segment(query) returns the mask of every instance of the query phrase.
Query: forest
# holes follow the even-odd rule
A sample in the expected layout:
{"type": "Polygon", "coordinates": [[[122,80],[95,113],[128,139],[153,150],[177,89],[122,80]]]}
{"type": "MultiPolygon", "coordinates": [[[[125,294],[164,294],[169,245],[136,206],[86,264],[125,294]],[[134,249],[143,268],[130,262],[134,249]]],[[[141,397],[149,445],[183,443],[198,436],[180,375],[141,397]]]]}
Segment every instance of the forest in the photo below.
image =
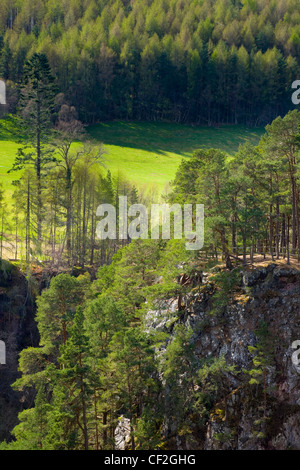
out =
{"type": "Polygon", "coordinates": [[[2,0],[0,7],[0,74],[8,83],[11,111],[15,111],[18,84],[22,81],[24,62],[35,52],[46,54],[60,91],[77,108],[80,120],[90,123],[108,119],[163,120],[211,125],[223,123],[244,123],[264,126],[280,114],[285,113],[290,109],[291,85],[299,73],[300,33],[299,27],[300,9],[298,0],[115,0],[2,0]]]}
{"type": "MultiPolygon", "coordinates": [[[[202,449],[210,420],[214,419],[226,427],[213,438],[220,445],[242,446],[236,439],[239,409],[232,418],[232,397],[240,392],[244,403],[259,414],[253,422],[253,448],[269,448],[283,415],[273,417],[274,392],[267,379],[279,365],[277,349],[283,354],[284,342],[279,345],[270,310],[278,302],[283,283],[288,284],[281,305],[287,309],[284,328],[291,312],[295,316],[298,291],[292,296],[300,258],[300,111],[291,105],[291,85],[299,73],[300,33],[300,6],[297,0],[112,0],[2,0],[0,7],[0,75],[7,83],[7,103],[0,124],[0,137],[18,142],[18,150],[8,174],[15,175],[10,192],[0,185],[0,300],[1,335],[15,330],[18,322],[31,331],[18,353],[18,372],[10,386],[22,405],[15,424],[6,431],[0,450],[108,450],[116,448],[116,430],[127,421],[127,450],[166,450],[179,448],[202,449]],[[117,119],[173,122],[200,125],[242,124],[265,127],[257,145],[247,140],[230,153],[213,146],[195,148],[192,157],[182,159],[168,191],[160,196],[168,205],[204,204],[205,216],[204,248],[187,251],[184,238],[175,238],[173,225],[170,239],[96,239],[98,204],[113,204],[119,219],[119,197],[126,195],[128,206],[138,203],[150,207],[157,195],[138,186],[120,172],[113,174],[105,167],[105,146],[91,137],[86,125],[117,119]],[[257,300],[250,272],[257,259],[271,263],[256,276],[267,281],[257,294],[263,310],[255,304],[244,330],[229,340],[246,347],[248,363],[236,353],[236,362],[225,357],[224,348],[207,350],[199,340],[224,336],[236,322],[235,312],[243,318],[248,301],[257,300]],[[26,287],[24,302],[19,291],[9,292],[7,284],[18,276],[26,287]],[[34,327],[25,316],[28,306],[34,311],[34,327]],[[7,246],[13,247],[14,259],[7,259],[7,246]],[[14,312],[14,302],[19,296],[23,302],[14,312]],[[278,274],[276,263],[283,263],[285,271],[278,274]]],[[[300,411],[297,403],[288,416],[300,411]]],[[[0,400],[0,422],[5,409],[0,400]]]]}
{"type": "MultiPolygon", "coordinates": [[[[238,284],[238,272],[243,265],[251,264],[257,253],[272,260],[299,260],[299,193],[299,139],[300,111],[294,110],[268,124],[258,146],[245,142],[233,156],[218,149],[197,149],[191,158],[182,160],[166,200],[170,204],[205,204],[205,243],[201,252],[186,250],[184,239],[158,240],[96,240],[96,209],[99,202],[118,205],[118,196],[128,194],[128,206],[141,201],[138,189],[122,178],[114,178],[101,165],[104,149],[85,138],[84,129],[73,107],[63,103],[55,117],[54,81],[46,56],[36,53],[26,65],[24,82],[21,89],[19,114],[5,118],[5,129],[22,136],[23,141],[11,171],[23,169],[10,201],[6,200],[2,191],[2,228],[7,221],[6,215],[12,208],[11,235],[17,250],[25,250],[21,268],[27,275],[29,296],[35,303],[39,343],[23,349],[19,357],[19,376],[12,386],[15,391],[32,394],[34,403],[19,414],[19,422],[12,431],[12,440],[1,443],[1,449],[64,450],[88,449],[103,450],[114,448],[116,428],[122,415],[130,421],[130,441],[128,445],[131,450],[168,449],[170,444],[164,437],[163,428],[165,417],[176,422],[174,433],[188,437],[195,425],[201,434],[218,401],[230,391],[227,375],[238,375],[246,388],[249,383],[249,372],[238,371],[221,356],[199,360],[190,341],[193,332],[181,322],[188,309],[187,298],[195,288],[200,289],[203,272],[221,264],[225,270],[213,276],[216,289],[210,308],[210,315],[219,320],[238,284]],[[176,307],[168,316],[167,324],[172,330],[172,342],[168,332],[147,327],[148,311],[160,309],[167,299],[174,299],[176,307]],[[46,289],[40,289],[36,275],[41,269],[51,271],[56,265],[61,271],[49,279],[46,289]],[[165,350],[162,361],[156,352],[165,350]]],[[[10,324],[10,315],[4,313],[4,324],[10,324]]],[[[255,362],[253,375],[262,373],[255,362]]],[[[144,205],[152,202],[144,195],[144,205]]]]}

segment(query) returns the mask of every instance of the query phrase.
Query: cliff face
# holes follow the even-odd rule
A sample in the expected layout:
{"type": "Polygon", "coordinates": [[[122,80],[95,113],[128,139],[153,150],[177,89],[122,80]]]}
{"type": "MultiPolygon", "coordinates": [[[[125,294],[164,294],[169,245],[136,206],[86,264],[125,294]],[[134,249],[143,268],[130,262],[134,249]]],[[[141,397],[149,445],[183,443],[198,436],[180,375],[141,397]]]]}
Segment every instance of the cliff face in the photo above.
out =
{"type": "Polygon", "coordinates": [[[5,342],[6,348],[6,365],[0,364],[0,442],[11,439],[10,432],[18,422],[17,418],[18,414],[23,408],[32,404],[32,396],[18,393],[11,388],[11,384],[18,378],[18,355],[21,350],[26,347],[35,345],[37,341],[37,331],[34,319],[34,304],[29,295],[28,290],[27,282],[25,278],[16,267],[5,261],[0,262],[0,340],[5,342]]]}
{"type": "MultiPolygon", "coordinates": [[[[237,283],[225,307],[212,315],[213,300],[216,295],[216,289],[213,282],[208,278],[203,285],[191,292],[186,299],[185,314],[180,320],[186,327],[190,326],[193,332],[191,339],[199,364],[204,358],[224,356],[228,365],[235,365],[240,374],[224,373],[228,388],[225,398],[213,407],[201,433],[197,429],[197,424],[192,436],[173,436],[176,425],[173,417],[165,416],[165,436],[169,446],[180,449],[205,449],[209,450],[222,449],[252,450],[259,449],[300,449],[300,368],[292,360],[292,354],[296,351],[292,347],[293,342],[300,339],[300,271],[294,268],[274,263],[254,269],[242,269],[237,272],[237,283]],[[262,340],[257,336],[257,332],[263,323],[266,327],[270,338],[268,345],[262,343],[268,352],[258,357],[255,364],[255,352],[251,347],[257,347],[262,340]],[[258,379],[256,384],[249,384],[252,377],[258,379]],[[255,368],[261,371],[256,375],[255,371],[249,374],[255,368]],[[266,360],[266,355],[273,358],[266,360]]],[[[169,324],[172,308],[177,303],[172,301],[159,310],[148,313],[146,327],[169,332],[172,339],[172,329],[169,324]]]]}

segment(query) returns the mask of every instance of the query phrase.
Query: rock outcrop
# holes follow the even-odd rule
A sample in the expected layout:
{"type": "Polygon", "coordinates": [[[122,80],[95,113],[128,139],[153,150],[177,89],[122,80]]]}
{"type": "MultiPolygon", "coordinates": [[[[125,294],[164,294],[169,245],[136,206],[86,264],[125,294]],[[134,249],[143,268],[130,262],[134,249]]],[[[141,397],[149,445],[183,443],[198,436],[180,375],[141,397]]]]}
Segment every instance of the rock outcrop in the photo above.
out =
{"type": "Polygon", "coordinates": [[[125,416],[120,416],[119,418],[119,422],[116,428],[114,433],[115,443],[116,450],[128,450],[131,440],[131,430],[130,421],[129,419],[124,417],[125,416]]]}
{"type": "Polygon", "coordinates": [[[145,329],[153,328],[170,333],[168,341],[172,340],[173,325],[179,321],[190,327],[193,332],[191,340],[200,363],[203,358],[224,356],[228,365],[235,365],[240,375],[227,377],[230,384],[230,391],[227,395],[226,411],[222,403],[213,409],[202,433],[195,428],[193,439],[174,435],[175,424],[166,415],[165,437],[169,447],[183,449],[189,448],[189,442],[193,442],[193,448],[212,450],[219,449],[253,450],[260,449],[272,449],[277,450],[300,449],[300,368],[292,359],[294,341],[300,340],[300,269],[273,263],[266,266],[238,270],[238,282],[227,304],[218,313],[211,314],[215,290],[213,282],[208,276],[205,284],[194,290],[189,294],[184,314],[179,320],[175,310],[176,300],[166,301],[160,310],[147,312],[145,329]],[[272,339],[272,350],[273,362],[264,366],[264,385],[249,385],[251,377],[249,373],[254,366],[251,348],[257,346],[259,339],[256,332],[264,323],[272,339]]]}
{"type": "Polygon", "coordinates": [[[34,302],[30,297],[27,282],[24,275],[13,265],[4,260],[0,262],[0,340],[4,342],[6,347],[6,365],[0,364],[0,442],[11,439],[10,432],[18,422],[18,413],[25,407],[32,405],[32,396],[25,393],[20,394],[12,389],[11,386],[19,376],[18,367],[18,357],[19,353],[23,348],[37,344],[37,329],[34,320],[34,302]]]}

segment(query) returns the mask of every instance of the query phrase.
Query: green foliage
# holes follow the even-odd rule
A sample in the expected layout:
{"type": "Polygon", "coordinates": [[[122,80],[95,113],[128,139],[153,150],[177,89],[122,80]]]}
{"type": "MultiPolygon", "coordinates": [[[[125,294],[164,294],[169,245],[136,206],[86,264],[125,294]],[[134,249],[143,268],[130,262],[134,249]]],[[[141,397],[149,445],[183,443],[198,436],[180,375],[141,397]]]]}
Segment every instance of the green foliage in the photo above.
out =
{"type": "Polygon", "coordinates": [[[297,231],[299,215],[297,209],[297,197],[299,181],[299,131],[300,115],[298,110],[288,111],[284,117],[277,117],[270,125],[266,126],[266,131],[256,148],[248,142],[241,145],[234,156],[227,155],[218,149],[198,149],[189,161],[183,160],[171,185],[170,202],[187,203],[203,203],[205,210],[205,238],[204,250],[217,258],[217,250],[221,250],[222,260],[230,271],[237,260],[244,264],[253,263],[255,252],[262,254],[269,252],[273,260],[290,252],[295,255],[297,247],[297,231]],[[290,231],[285,230],[291,216],[290,231]]]}
{"type": "Polygon", "coordinates": [[[198,376],[200,387],[198,405],[202,405],[204,403],[210,403],[211,406],[220,400],[223,400],[223,405],[226,409],[226,397],[230,390],[230,375],[235,376],[240,372],[236,370],[236,366],[228,364],[223,356],[209,359],[198,371],[198,376]]]}
{"type": "Polygon", "coordinates": [[[260,326],[255,332],[257,339],[257,345],[248,347],[249,351],[253,357],[253,368],[246,371],[246,375],[250,375],[249,384],[258,388],[261,388],[263,395],[263,404],[258,406],[258,409],[260,416],[254,423],[253,435],[260,439],[263,439],[267,437],[267,424],[270,419],[268,415],[268,394],[272,393],[276,385],[269,385],[270,378],[275,379],[274,370],[271,376],[270,374],[276,363],[275,360],[275,355],[276,339],[270,331],[267,324],[265,322],[261,322],[260,326]]]}
{"type": "Polygon", "coordinates": [[[66,94],[73,103],[77,102],[81,120],[92,122],[116,118],[153,120],[168,119],[178,122],[187,120],[194,123],[246,122],[257,123],[257,118],[264,122],[289,108],[288,91],[292,82],[290,76],[296,77],[299,70],[299,32],[293,18],[299,14],[299,5],[292,0],[273,2],[271,8],[267,0],[254,7],[248,2],[227,2],[223,4],[216,0],[208,4],[192,0],[182,0],[178,6],[171,0],[136,1],[133,5],[117,0],[89,0],[82,2],[67,1],[62,4],[57,0],[39,0],[31,5],[25,0],[9,3],[5,0],[0,10],[0,30],[3,38],[0,47],[0,75],[16,83],[20,82],[25,61],[33,53],[45,52],[57,77],[60,91],[66,94]],[[263,10],[263,21],[259,18],[263,10]]]}
{"type": "Polygon", "coordinates": [[[43,450],[45,441],[47,434],[47,414],[51,408],[47,402],[45,392],[42,386],[39,386],[36,397],[34,407],[21,412],[18,417],[20,422],[13,430],[13,435],[16,440],[8,444],[1,445],[1,450],[43,450]]]}
{"type": "Polygon", "coordinates": [[[66,342],[68,333],[68,328],[72,323],[77,308],[84,299],[86,287],[89,279],[85,276],[76,278],[66,274],[61,274],[53,278],[49,289],[43,291],[41,296],[37,300],[38,309],[37,314],[37,320],[39,324],[39,329],[41,340],[41,345],[44,346],[47,353],[58,347],[66,342]]]}
{"type": "MultiPolygon", "coordinates": [[[[221,419],[228,425],[228,398],[232,390],[232,379],[239,373],[234,364],[228,363],[225,357],[202,358],[195,350],[194,330],[174,314],[171,336],[164,333],[153,334],[144,328],[143,311],[149,309],[152,293],[150,287],[161,276],[161,286],[167,285],[164,295],[170,295],[172,282],[173,292],[182,293],[176,290],[178,269],[188,272],[195,267],[189,253],[185,259],[182,241],[164,242],[150,241],[143,245],[138,239],[118,252],[111,266],[102,267],[98,272],[98,278],[91,284],[89,276],[73,277],[64,273],[52,278],[49,288],[44,290],[37,300],[38,311],[36,318],[41,339],[39,347],[25,349],[21,352],[19,364],[21,376],[13,385],[16,390],[34,389],[36,393],[35,406],[19,415],[20,422],[13,431],[14,441],[9,444],[1,443],[1,449],[36,449],[53,450],[114,449],[114,431],[121,415],[130,420],[130,448],[134,450],[151,450],[165,447],[163,427],[166,417],[174,432],[190,446],[194,445],[195,432],[203,432],[208,419],[221,419]]],[[[270,364],[271,344],[262,327],[257,346],[253,349],[255,374],[250,370],[251,378],[261,377],[261,371],[270,364]]],[[[236,269],[218,273],[213,277],[220,292],[220,299],[231,296],[239,283],[241,273],[236,269]]],[[[220,443],[229,442],[231,434],[215,436],[220,443]]],[[[267,418],[262,416],[257,433],[263,433],[267,418]]],[[[163,288],[160,294],[163,300],[163,288]]]]}
{"type": "Polygon", "coordinates": [[[162,366],[163,368],[163,374],[168,392],[166,407],[166,411],[169,418],[176,424],[177,432],[188,436],[188,434],[193,424],[194,418],[194,406],[196,391],[196,376],[199,365],[194,352],[194,346],[191,340],[193,333],[191,329],[187,329],[184,325],[177,324],[174,331],[174,336],[167,346],[166,352],[162,366]]]}
{"type": "MultiPolygon", "coordinates": [[[[9,113],[20,107],[19,118],[8,117],[1,126],[2,152],[17,150],[7,139],[17,131],[22,141],[12,170],[19,171],[30,165],[14,185],[14,215],[16,252],[20,227],[25,237],[27,267],[43,263],[36,255],[45,241],[48,259],[73,267],[74,274],[98,262],[102,265],[92,286],[89,276],[57,275],[38,297],[36,319],[40,336],[40,346],[24,348],[19,357],[20,376],[12,387],[17,390],[33,389],[36,396],[34,406],[19,413],[19,424],[13,429],[14,443],[0,445],[4,449],[96,450],[114,448],[114,430],[121,414],[130,419],[130,449],[163,448],[162,425],[167,415],[177,435],[184,439],[188,448],[192,447],[191,434],[205,425],[211,414],[228,421],[227,401],[237,369],[223,357],[200,358],[196,355],[192,329],[183,322],[193,277],[198,268],[198,253],[187,252],[184,240],[158,241],[154,240],[108,241],[97,243],[95,237],[97,202],[115,203],[120,195],[127,195],[130,205],[142,199],[147,203],[158,197],[155,182],[148,188],[141,186],[151,178],[161,186],[173,176],[180,158],[184,156],[171,187],[169,202],[204,204],[206,213],[205,250],[221,253],[227,270],[221,270],[213,278],[215,290],[211,300],[211,313],[221,316],[239,286],[240,272],[232,267],[241,248],[245,265],[247,245],[258,250],[268,237],[272,259],[275,246],[279,258],[279,238],[285,250],[289,246],[286,232],[287,214],[292,216],[292,246],[294,253],[299,243],[299,215],[297,210],[299,178],[299,112],[295,110],[275,119],[256,148],[246,142],[233,157],[226,153],[246,138],[241,127],[229,134],[213,129],[217,149],[211,147],[206,128],[200,130],[194,125],[227,123],[262,124],[289,110],[291,80],[299,71],[299,31],[292,14],[299,15],[299,6],[292,0],[284,2],[218,0],[207,2],[188,0],[111,1],[3,0],[0,6],[0,76],[7,80],[9,113]],[[151,334],[143,329],[144,312],[171,298],[177,300],[177,313],[171,315],[165,325],[172,330],[172,336],[151,334]],[[88,133],[98,141],[106,139],[111,151],[110,166],[115,172],[103,172],[103,146],[87,142],[81,146],[83,124],[117,118],[122,119],[119,123],[92,126],[88,133]],[[188,122],[194,126],[149,125],[141,120],[188,122]],[[48,146],[51,126],[56,123],[55,146],[48,146]],[[131,174],[131,184],[119,170],[124,166],[131,174]],[[152,169],[154,159],[160,162],[160,171],[152,169]]],[[[267,416],[267,375],[273,363],[274,342],[265,326],[257,330],[258,343],[248,349],[254,357],[249,382],[264,392],[264,414],[255,423],[257,436],[264,439],[267,416]]],[[[8,226],[2,185],[0,189],[1,257],[5,230],[8,226]]],[[[35,277],[28,269],[28,291],[32,299],[38,293],[35,277]]],[[[10,266],[1,261],[3,278],[11,274],[10,266]]],[[[232,433],[215,435],[221,443],[231,439],[232,433]]]]}
{"type": "Polygon", "coordinates": [[[14,265],[8,261],[4,259],[1,259],[0,266],[0,271],[2,276],[6,279],[13,273],[16,269],[14,265]]]}
{"type": "Polygon", "coordinates": [[[237,268],[229,272],[226,271],[218,273],[213,276],[213,280],[215,288],[215,291],[212,297],[212,307],[210,313],[213,315],[222,315],[225,309],[230,303],[232,300],[234,292],[235,293],[241,282],[241,277],[240,270],[241,269],[237,268]]]}
{"type": "Polygon", "coordinates": [[[226,443],[230,443],[230,441],[232,441],[234,437],[233,434],[233,432],[228,432],[226,433],[217,433],[214,435],[214,439],[218,442],[223,444],[226,443]]]}
{"type": "Polygon", "coordinates": [[[251,378],[249,382],[252,386],[253,385],[263,384],[264,390],[266,392],[266,376],[268,368],[274,365],[275,351],[275,339],[270,332],[267,326],[267,324],[263,322],[260,326],[255,332],[258,339],[257,345],[248,347],[249,351],[253,356],[253,368],[249,372],[251,378]]]}

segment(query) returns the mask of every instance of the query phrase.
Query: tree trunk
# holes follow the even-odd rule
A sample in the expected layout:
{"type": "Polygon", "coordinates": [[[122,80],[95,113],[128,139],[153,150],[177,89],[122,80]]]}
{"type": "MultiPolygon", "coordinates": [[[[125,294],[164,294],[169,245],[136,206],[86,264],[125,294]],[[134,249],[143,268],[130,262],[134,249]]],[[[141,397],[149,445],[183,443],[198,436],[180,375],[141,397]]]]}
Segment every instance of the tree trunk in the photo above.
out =
{"type": "Polygon", "coordinates": [[[289,266],[290,262],[290,257],[289,240],[289,217],[287,217],[286,211],[286,207],[285,205],[285,209],[286,227],[286,243],[287,259],[287,263],[289,266]]]}
{"type": "Polygon", "coordinates": [[[244,231],[243,234],[242,238],[243,244],[243,265],[246,265],[246,234],[244,231]]]}
{"type": "Polygon", "coordinates": [[[67,167],[66,178],[66,182],[67,200],[67,204],[66,225],[66,247],[69,266],[71,263],[71,230],[72,208],[72,178],[71,169],[67,167]]]}
{"type": "MultiPolygon", "coordinates": [[[[85,388],[82,373],[80,376],[80,388],[81,392],[82,412],[83,426],[84,442],[84,446],[85,450],[88,450],[88,437],[87,422],[86,411],[85,392],[85,388]]],[[[81,353],[79,361],[80,367],[82,367],[82,366],[81,353]]]]}
{"type": "Polygon", "coordinates": [[[39,95],[39,90],[37,90],[37,116],[36,139],[36,151],[37,155],[36,164],[37,188],[37,238],[38,250],[39,252],[41,247],[42,229],[42,197],[41,174],[41,105],[39,95]]]}
{"type": "Polygon", "coordinates": [[[272,259],[273,260],[274,260],[273,245],[273,223],[272,208],[272,204],[270,204],[269,217],[269,247],[270,255],[272,259]]]}
{"type": "Polygon", "coordinates": [[[276,259],[279,259],[279,236],[280,238],[279,229],[280,209],[279,203],[279,199],[277,196],[276,201],[276,259]]]}
{"type": "Polygon", "coordinates": [[[221,241],[222,251],[223,253],[226,266],[226,268],[231,270],[233,268],[229,252],[227,247],[227,243],[225,235],[225,231],[226,230],[222,229],[220,230],[219,230],[221,241]]]}
{"type": "Polygon", "coordinates": [[[108,439],[107,432],[107,419],[108,413],[109,412],[105,411],[103,413],[103,419],[102,417],[103,423],[103,447],[104,451],[107,445],[107,437],[108,439]]]}

